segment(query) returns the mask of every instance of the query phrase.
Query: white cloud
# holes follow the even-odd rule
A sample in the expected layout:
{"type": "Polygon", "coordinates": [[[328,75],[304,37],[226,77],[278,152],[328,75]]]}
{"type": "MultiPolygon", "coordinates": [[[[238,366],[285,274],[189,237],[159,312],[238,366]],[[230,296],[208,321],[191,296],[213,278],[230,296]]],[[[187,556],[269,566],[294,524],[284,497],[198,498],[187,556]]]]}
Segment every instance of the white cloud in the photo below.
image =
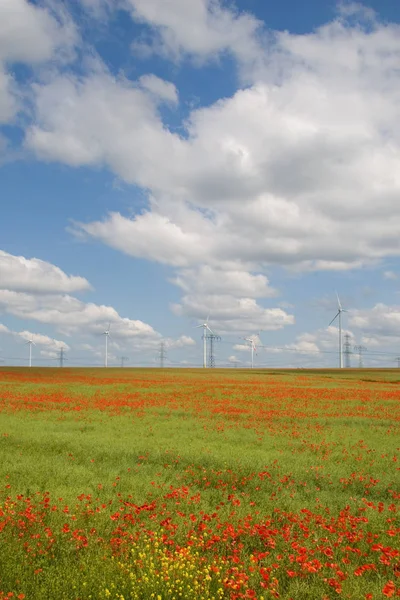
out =
{"type": "Polygon", "coordinates": [[[230,52],[241,62],[248,64],[258,60],[260,55],[260,47],[256,37],[261,23],[248,13],[240,13],[232,8],[224,7],[219,0],[168,0],[126,0],[133,8],[132,15],[135,21],[149,25],[152,30],[149,38],[133,42],[133,49],[140,52],[149,53],[153,52],[162,54],[174,60],[179,60],[183,57],[188,56],[198,61],[205,61],[219,56],[224,52],[230,52]]]}
{"type": "Polygon", "coordinates": [[[350,316],[349,321],[351,326],[368,333],[368,335],[386,338],[394,338],[400,336],[400,306],[389,306],[382,303],[378,303],[371,309],[357,310],[353,310],[350,316]]]}
{"type": "Polygon", "coordinates": [[[100,19],[105,19],[108,15],[113,9],[123,8],[124,4],[118,0],[81,0],[82,5],[91,15],[93,17],[100,19]]]}
{"type": "Polygon", "coordinates": [[[159,169],[159,164],[167,164],[166,157],[179,150],[181,140],[165,129],[158,113],[156,103],[151,102],[148,93],[126,79],[117,79],[96,65],[96,69],[87,78],[80,78],[73,76],[57,76],[48,83],[34,86],[36,102],[36,115],[35,124],[28,130],[27,145],[35,150],[40,157],[50,160],[57,160],[73,166],[102,164],[108,166],[122,178],[131,183],[138,183],[146,187],[152,181],[163,187],[162,176],[170,180],[171,175],[159,169]]]}
{"type": "Polygon", "coordinates": [[[0,123],[6,123],[12,121],[20,107],[22,93],[13,77],[7,69],[10,64],[23,63],[32,66],[47,62],[56,58],[64,61],[70,59],[73,48],[78,40],[75,27],[68,15],[61,6],[48,1],[46,6],[39,6],[26,0],[1,0],[0,5],[0,123]]]}
{"type": "MultiPolygon", "coordinates": [[[[61,161],[71,165],[107,165],[121,178],[150,190],[149,209],[130,218],[114,212],[102,221],[76,225],[79,230],[131,255],[186,268],[202,264],[229,270],[262,271],[266,265],[277,264],[305,270],[340,270],[360,267],[400,253],[397,234],[400,224],[397,202],[400,186],[398,163],[400,156],[400,76],[397,69],[400,41],[397,25],[374,24],[367,29],[349,26],[342,18],[308,35],[276,34],[276,43],[268,55],[269,68],[257,83],[211,106],[193,111],[186,122],[185,138],[165,128],[155,104],[149,103],[148,94],[138,88],[137,83],[113,77],[105,71],[92,73],[83,78],[61,76],[35,88],[37,124],[28,132],[27,144],[45,159],[61,161]]],[[[146,2],[140,10],[155,11],[156,2],[146,2]]]]}
{"type": "Polygon", "coordinates": [[[248,344],[235,344],[233,347],[234,350],[241,352],[250,352],[251,348],[248,344]]]}
{"type": "Polygon", "coordinates": [[[153,74],[148,74],[140,77],[139,82],[140,85],[143,89],[148,91],[151,95],[158,99],[174,104],[178,104],[178,93],[176,88],[174,84],[166,81],[160,78],[153,74]]]}
{"type": "Polygon", "coordinates": [[[17,110],[17,100],[15,90],[15,83],[12,77],[5,71],[0,62],[0,124],[7,123],[12,120],[17,110]]]}
{"type": "Polygon", "coordinates": [[[308,354],[314,354],[320,352],[319,348],[317,344],[317,337],[310,334],[305,333],[298,336],[295,343],[285,345],[285,350],[303,353],[308,354]]]}
{"type": "Polygon", "coordinates": [[[398,279],[398,275],[394,272],[390,270],[383,272],[383,278],[387,280],[392,280],[394,281],[398,279]]]}
{"type": "Polygon", "coordinates": [[[267,330],[277,330],[294,323],[294,317],[279,308],[265,308],[261,306],[252,298],[235,298],[234,296],[224,295],[195,296],[187,295],[182,298],[181,304],[174,304],[170,307],[177,316],[187,316],[192,318],[203,319],[210,314],[210,326],[218,333],[242,333],[249,334],[254,331],[267,330]]]}
{"type": "Polygon", "coordinates": [[[10,332],[10,330],[5,325],[0,323],[0,334],[9,334],[10,332]]]}
{"type": "MultiPolygon", "coordinates": [[[[159,99],[177,102],[177,89],[150,74],[135,82],[112,76],[103,66],[83,76],[61,74],[34,87],[35,121],[27,133],[26,144],[43,159],[60,161],[72,166],[104,166],[129,183],[149,190],[149,206],[140,214],[128,217],[116,212],[90,223],[76,224],[75,230],[135,257],[145,258],[179,268],[175,281],[185,293],[180,303],[173,306],[174,313],[200,319],[209,313],[218,332],[239,331],[247,334],[262,329],[279,329],[295,320],[281,308],[264,308],[256,299],[274,295],[263,272],[275,264],[299,270],[346,270],[376,263],[387,257],[400,255],[398,198],[400,190],[400,76],[397,64],[400,56],[400,26],[379,23],[374,14],[349,4],[341,6],[337,20],[304,36],[277,32],[262,59],[252,85],[210,106],[193,111],[183,125],[182,136],[167,129],[157,108],[159,99]]],[[[135,19],[153,27],[151,49],[175,58],[190,57],[205,61],[228,50],[241,61],[259,60],[261,50],[257,38],[258,22],[247,15],[239,15],[216,2],[176,0],[129,0],[135,19]]],[[[92,326],[114,309],[93,305],[76,308],[77,318],[92,326]]],[[[32,314],[61,323],[66,320],[57,308],[34,305],[32,314]]],[[[397,320],[395,309],[389,317],[354,314],[356,325],[397,320]]],[[[327,340],[298,339],[294,346],[308,352],[332,342],[327,340]]],[[[77,301],[72,299],[60,302],[70,305],[77,301]]]]}
{"type": "Polygon", "coordinates": [[[76,276],[70,276],[64,273],[61,269],[54,265],[45,261],[36,258],[28,259],[22,256],[15,256],[0,250],[0,289],[18,291],[24,291],[34,293],[57,293],[82,291],[91,289],[89,282],[82,277],[76,276]]]}
{"type": "Polygon", "coordinates": [[[29,332],[30,331],[22,331],[20,332],[13,332],[13,334],[18,336],[27,341],[31,340],[38,346],[44,346],[53,349],[53,351],[63,349],[67,351],[71,349],[66,343],[42,334],[29,332]]]}
{"type": "MultiPolygon", "coordinates": [[[[113,351],[117,352],[129,350],[137,353],[155,352],[163,337],[148,324],[141,321],[120,316],[113,307],[96,304],[92,302],[86,303],[64,292],[90,289],[89,283],[82,277],[68,276],[56,266],[41,260],[14,256],[0,250],[0,283],[6,289],[0,289],[0,311],[24,320],[34,320],[43,324],[52,326],[62,334],[76,338],[89,335],[97,338],[99,346],[103,346],[104,339],[101,334],[110,326],[110,361],[113,351]]],[[[45,352],[54,353],[62,347],[68,350],[69,346],[45,335],[25,331],[18,333],[10,331],[6,326],[0,324],[0,333],[16,334],[26,340],[31,339],[38,345],[46,346],[45,352]]],[[[183,348],[195,345],[195,341],[190,336],[182,335],[178,338],[169,338],[165,340],[168,348],[183,348]]],[[[80,348],[102,357],[102,351],[89,344],[81,343],[80,348]]]]}
{"type": "MultiPolygon", "coordinates": [[[[206,258],[209,251],[205,246],[201,233],[193,230],[187,231],[178,224],[172,222],[165,216],[156,213],[146,212],[131,220],[123,217],[118,213],[111,213],[106,220],[87,224],[77,224],[81,231],[95,238],[112,247],[132,256],[149,259],[158,262],[175,266],[185,266],[202,261],[206,258]]],[[[207,228],[205,223],[200,223],[202,232],[207,228]]],[[[197,218],[201,222],[201,217],[197,218]]]]}
{"type": "Polygon", "coordinates": [[[43,334],[31,332],[26,330],[18,332],[11,330],[7,327],[0,323],[0,333],[6,334],[27,341],[25,342],[32,340],[36,346],[44,346],[48,352],[55,354],[56,351],[63,349],[66,351],[70,350],[70,346],[63,341],[61,341],[43,334]]]}
{"type": "Polygon", "coordinates": [[[190,336],[182,335],[179,338],[175,339],[170,339],[170,338],[166,340],[166,346],[169,350],[170,349],[182,348],[196,345],[196,343],[190,336]]]}
{"type": "Polygon", "coordinates": [[[221,294],[227,294],[236,297],[242,297],[244,296],[253,298],[272,297],[276,296],[277,292],[269,286],[268,278],[264,275],[260,274],[255,275],[242,270],[224,270],[212,267],[208,265],[203,265],[196,269],[185,269],[181,270],[177,277],[171,281],[185,291],[200,295],[221,294]]]}
{"type": "MultiPolygon", "coordinates": [[[[335,354],[338,353],[338,337],[339,333],[337,328],[332,325],[324,329],[319,329],[314,332],[305,332],[297,336],[294,342],[277,347],[263,346],[264,351],[270,354],[279,354],[287,356],[304,355],[324,360],[326,359],[331,362],[336,362],[335,354]],[[329,357],[330,353],[333,356],[329,357]]],[[[350,343],[352,348],[355,343],[355,338],[353,333],[347,329],[342,329],[343,343],[345,342],[345,335],[348,334],[350,343]]]]}
{"type": "Polygon", "coordinates": [[[77,40],[75,27],[64,11],[50,3],[46,6],[39,6],[26,0],[2,0],[0,6],[0,57],[3,61],[12,63],[19,62],[30,64],[45,62],[51,59],[55,51],[67,47],[73,46],[77,40]],[[55,7],[55,12],[49,9],[55,7]]]}
{"type": "Polygon", "coordinates": [[[242,361],[238,359],[235,355],[231,355],[228,359],[228,363],[229,362],[233,364],[241,364],[242,361]]]}
{"type": "Polygon", "coordinates": [[[343,15],[345,17],[356,17],[365,21],[375,22],[377,15],[375,11],[371,8],[365,6],[361,3],[357,2],[352,2],[344,0],[337,3],[337,8],[339,15],[343,15]]]}
{"type": "Polygon", "coordinates": [[[101,334],[109,322],[111,326],[111,336],[120,339],[131,339],[136,337],[151,338],[157,338],[161,337],[151,326],[141,321],[121,317],[113,307],[83,302],[69,295],[45,295],[37,296],[30,294],[5,290],[0,290],[0,309],[21,319],[32,319],[42,323],[52,325],[65,334],[101,334]]]}

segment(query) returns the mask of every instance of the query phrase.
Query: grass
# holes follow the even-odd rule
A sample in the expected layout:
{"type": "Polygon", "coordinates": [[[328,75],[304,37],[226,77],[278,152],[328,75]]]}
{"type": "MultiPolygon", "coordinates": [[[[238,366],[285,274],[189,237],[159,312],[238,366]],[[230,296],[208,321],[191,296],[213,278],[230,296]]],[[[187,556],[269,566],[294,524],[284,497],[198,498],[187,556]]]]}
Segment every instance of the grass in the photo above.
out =
{"type": "Polygon", "coordinates": [[[396,370],[363,371],[234,371],[95,369],[2,369],[0,378],[0,597],[61,600],[99,598],[137,599],[198,598],[278,598],[298,600],[337,598],[380,598],[400,595],[399,500],[400,392],[396,370]]]}

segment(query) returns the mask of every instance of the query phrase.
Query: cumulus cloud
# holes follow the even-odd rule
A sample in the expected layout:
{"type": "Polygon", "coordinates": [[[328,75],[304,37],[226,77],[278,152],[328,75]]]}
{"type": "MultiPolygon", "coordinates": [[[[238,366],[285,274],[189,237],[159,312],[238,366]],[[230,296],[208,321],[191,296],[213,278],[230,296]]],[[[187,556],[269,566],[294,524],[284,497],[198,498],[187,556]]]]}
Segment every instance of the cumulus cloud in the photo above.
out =
{"type": "Polygon", "coordinates": [[[241,364],[242,361],[238,359],[235,355],[231,355],[228,359],[228,362],[234,364],[234,365],[241,364]]]}
{"type": "Polygon", "coordinates": [[[17,110],[17,98],[15,82],[11,76],[4,69],[0,61],[0,124],[7,123],[12,120],[17,110]]]}
{"type": "Polygon", "coordinates": [[[90,13],[91,17],[94,17],[98,19],[105,19],[110,13],[114,8],[114,10],[125,7],[123,1],[115,0],[81,0],[82,7],[90,13]]]}
{"type": "Polygon", "coordinates": [[[241,352],[250,352],[251,348],[248,344],[235,344],[233,347],[234,350],[241,352]]]}
{"type": "Polygon", "coordinates": [[[0,289],[6,290],[21,291],[43,294],[44,293],[56,293],[84,291],[91,289],[89,282],[83,277],[66,275],[61,269],[54,265],[45,261],[36,258],[28,259],[22,256],[15,256],[0,250],[0,289]]]}
{"type": "Polygon", "coordinates": [[[9,334],[10,332],[9,328],[5,326],[6,325],[0,323],[0,335],[1,333],[4,334],[9,334]]]}
{"type": "MultiPolygon", "coordinates": [[[[318,358],[318,360],[325,360],[329,363],[336,363],[336,359],[333,355],[338,354],[338,340],[339,332],[337,327],[329,326],[330,327],[319,329],[313,332],[305,332],[296,336],[294,342],[275,347],[266,345],[262,349],[269,354],[278,354],[287,357],[291,357],[297,355],[307,355],[311,357],[318,358]]],[[[345,335],[348,335],[351,350],[356,342],[354,333],[350,330],[344,328],[342,331],[343,339],[343,344],[345,341],[345,335]]]]}
{"type": "Polygon", "coordinates": [[[73,46],[77,39],[76,29],[67,13],[49,2],[47,6],[39,6],[27,0],[2,0],[0,7],[0,58],[6,62],[21,62],[31,64],[44,62],[52,58],[55,51],[73,46]]]}
{"type": "MultiPolygon", "coordinates": [[[[112,213],[103,221],[94,222],[87,224],[76,224],[75,232],[84,233],[100,241],[129,255],[175,266],[187,266],[194,263],[198,263],[206,259],[210,252],[205,245],[201,232],[192,230],[188,231],[176,223],[170,221],[168,217],[153,212],[145,212],[132,219],[125,218],[118,213],[112,213]]],[[[207,223],[202,223],[201,217],[197,217],[203,233],[207,227],[207,223]]]]}
{"type": "Polygon", "coordinates": [[[168,338],[166,341],[166,346],[169,350],[170,349],[182,348],[196,345],[196,343],[190,336],[182,335],[179,338],[175,339],[168,338]]]}
{"type": "Polygon", "coordinates": [[[233,270],[225,270],[214,268],[209,265],[203,265],[196,269],[184,269],[180,271],[177,277],[171,280],[174,284],[178,286],[185,292],[195,293],[200,295],[221,294],[226,294],[236,297],[242,297],[244,296],[253,298],[272,297],[276,296],[277,292],[269,286],[268,278],[262,274],[253,274],[245,271],[233,270]]]}
{"type": "MultiPolygon", "coordinates": [[[[111,76],[106,70],[82,76],[60,76],[35,88],[36,125],[28,131],[27,144],[41,157],[74,165],[106,165],[124,180],[150,190],[148,209],[130,217],[115,212],[96,222],[75,225],[78,230],[126,253],[180,267],[209,264],[216,268],[257,272],[272,264],[307,270],[341,270],[360,267],[400,253],[398,234],[400,219],[396,204],[400,187],[398,164],[400,158],[399,77],[397,62],[400,51],[399,26],[372,22],[368,27],[354,26],[343,16],[307,35],[278,33],[268,55],[268,66],[256,83],[211,106],[192,111],[185,123],[183,137],[168,130],[146,92],[133,82],[111,76]]],[[[136,9],[148,18],[157,3],[147,1],[136,9]]]]}
{"type": "Polygon", "coordinates": [[[148,93],[126,79],[114,77],[104,69],[96,69],[86,77],[58,75],[49,83],[34,85],[36,112],[35,124],[28,131],[26,143],[42,157],[49,160],[58,160],[72,166],[106,164],[124,180],[147,187],[151,180],[163,186],[162,176],[170,180],[170,175],[158,169],[159,164],[166,163],[165,159],[174,148],[179,152],[180,142],[178,137],[170,133],[165,129],[158,113],[156,103],[151,102],[148,93]]]}
{"type": "Polygon", "coordinates": [[[139,82],[140,86],[145,90],[146,90],[153,96],[157,99],[168,102],[172,104],[178,104],[178,92],[174,84],[166,81],[160,78],[153,74],[148,74],[140,77],[139,82]]]}
{"type": "Polygon", "coordinates": [[[394,272],[390,270],[383,272],[383,278],[387,280],[391,280],[394,281],[398,279],[398,275],[394,272]]]}
{"type": "Polygon", "coordinates": [[[36,295],[6,290],[0,290],[0,309],[21,319],[32,319],[44,324],[52,325],[65,334],[101,334],[110,322],[112,330],[112,337],[121,338],[149,337],[158,339],[160,335],[149,325],[141,321],[121,317],[113,307],[83,302],[69,295],[36,295]]]}
{"type": "Polygon", "coordinates": [[[240,13],[232,7],[226,7],[218,0],[171,0],[167,3],[163,0],[126,0],[132,9],[132,16],[135,21],[148,25],[151,29],[150,36],[144,39],[138,40],[133,43],[133,50],[146,54],[157,53],[178,61],[188,56],[198,62],[203,62],[217,57],[225,52],[229,52],[241,62],[248,65],[256,62],[260,57],[261,49],[257,38],[261,23],[255,17],[248,13],[240,13]]]}
{"type": "Polygon", "coordinates": [[[20,95],[19,87],[8,69],[9,65],[16,63],[23,63],[30,66],[38,65],[57,58],[64,61],[72,57],[71,53],[78,40],[76,29],[71,19],[61,6],[48,2],[46,6],[41,6],[25,0],[3,0],[0,4],[0,123],[6,123],[12,121],[20,107],[20,95]]]}
{"type": "Polygon", "coordinates": [[[63,349],[67,351],[70,350],[70,346],[64,342],[39,333],[34,333],[25,330],[20,332],[13,332],[13,334],[18,336],[24,340],[28,341],[32,340],[36,346],[44,346],[49,348],[53,350],[53,351],[63,349]]]}
{"type": "MultiPolygon", "coordinates": [[[[220,332],[235,331],[247,333],[264,329],[277,329],[294,322],[294,318],[282,308],[264,308],[258,299],[274,295],[265,274],[272,264],[297,270],[346,270],[377,263],[387,257],[400,255],[398,197],[400,189],[400,84],[400,26],[379,21],[376,15],[355,3],[341,5],[336,19],[309,34],[273,33],[266,53],[260,48],[259,23],[252,17],[208,0],[194,0],[189,6],[185,0],[123,0],[123,4],[136,21],[150,27],[149,49],[177,60],[186,56],[204,61],[228,51],[242,64],[258,61],[251,85],[216,103],[191,112],[178,133],[168,129],[159,110],[160,99],[176,103],[179,96],[174,86],[149,74],[136,81],[114,76],[103,66],[83,74],[59,74],[35,84],[33,98],[34,122],[27,132],[26,145],[42,158],[77,166],[105,166],[121,178],[148,191],[148,207],[138,214],[111,213],[90,223],[75,223],[76,232],[93,238],[130,255],[173,266],[178,270],[174,281],[183,291],[183,299],[172,307],[175,314],[201,319],[210,312],[220,332]]],[[[0,85],[0,118],[7,120],[15,110],[11,75],[5,69],[0,85]]],[[[60,303],[61,311],[50,304],[12,310],[61,321],[62,307],[79,301],[66,296],[60,303]]],[[[92,325],[110,314],[110,307],[86,305],[75,310],[78,320],[92,325]]],[[[378,332],[383,316],[376,307],[369,313],[355,312],[355,328],[370,324],[378,332]]],[[[39,43],[35,60],[47,60],[55,45],[48,51],[39,43]]],[[[297,347],[312,351],[315,339],[296,340],[297,347]]],[[[7,297],[16,306],[32,303],[30,298],[7,297]]],[[[18,52],[7,42],[9,60],[17,60],[18,52]]],[[[390,324],[395,324],[397,309],[388,307],[390,324]]],[[[93,7],[108,4],[84,0],[93,7]]]]}
{"type": "Polygon", "coordinates": [[[400,306],[390,306],[383,303],[378,303],[371,309],[357,310],[353,310],[350,316],[349,321],[351,326],[368,333],[372,336],[377,336],[387,338],[400,337],[400,306]]]}
{"type": "Polygon", "coordinates": [[[236,298],[231,295],[214,295],[200,297],[185,295],[180,304],[173,304],[171,308],[175,315],[203,319],[210,314],[210,324],[217,333],[248,333],[263,330],[277,330],[294,323],[294,316],[286,313],[282,308],[265,308],[260,305],[252,298],[236,298]]]}
{"type": "Polygon", "coordinates": [[[0,334],[6,334],[12,336],[16,338],[20,338],[26,342],[31,341],[36,345],[41,347],[45,347],[47,352],[51,353],[55,356],[55,352],[62,349],[66,351],[70,350],[70,346],[64,342],[39,333],[32,332],[25,330],[18,332],[10,329],[2,324],[0,324],[0,334]]]}
{"type": "MultiPolygon", "coordinates": [[[[135,352],[144,352],[155,351],[162,339],[161,335],[148,324],[140,320],[120,316],[114,307],[84,302],[65,292],[91,289],[89,283],[82,277],[67,275],[56,266],[39,259],[29,259],[8,254],[0,251],[0,311],[24,320],[34,320],[42,324],[53,326],[58,331],[67,336],[98,336],[99,344],[102,332],[110,328],[110,350],[125,351],[129,344],[135,343],[136,347],[130,349],[135,352]]],[[[70,349],[66,344],[39,333],[32,334],[28,331],[17,333],[0,324],[0,333],[17,335],[27,340],[31,339],[38,345],[47,346],[44,352],[54,353],[61,348],[70,349]]],[[[184,348],[195,344],[194,340],[188,336],[182,335],[178,338],[166,338],[167,348],[184,348]]],[[[83,344],[82,349],[94,351],[90,344],[83,344]]]]}

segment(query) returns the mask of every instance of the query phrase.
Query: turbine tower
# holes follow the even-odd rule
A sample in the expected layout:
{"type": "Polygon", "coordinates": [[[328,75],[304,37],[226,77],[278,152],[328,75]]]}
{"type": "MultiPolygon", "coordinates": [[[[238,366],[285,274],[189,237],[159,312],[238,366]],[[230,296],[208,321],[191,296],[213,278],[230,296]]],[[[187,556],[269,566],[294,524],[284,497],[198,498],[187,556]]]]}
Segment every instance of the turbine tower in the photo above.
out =
{"type": "Polygon", "coordinates": [[[249,337],[243,339],[249,344],[251,352],[251,367],[253,370],[254,366],[254,352],[257,350],[255,342],[255,337],[258,337],[258,335],[256,336],[249,337]]]}
{"type": "Polygon", "coordinates": [[[32,367],[32,345],[36,345],[32,338],[25,343],[28,345],[29,345],[29,367],[32,367]]]}
{"type": "Polygon", "coordinates": [[[351,356],[352,352],[351,349],[350,336],[347,332],[344,337],[345,339],[344,346],[345,368],[351,368],[351,356]]]}
{"type": "Polygon", "coordinates": [[[105,366],[107,369],[108,365],[108,340],[110,333],[110,324],[109,322],[108,327],[103,333],[104,336],[105,334],[105,366]]]}
{"type": "Polygon", "coordinates": [[[337,300],[338,304],[338,312],[329,324],[329,327],[338,317],[339,323],[339,368],[343,369],[343,357],[342,334],[342,312],[348,312],[344,309],[343,309],[338,295],[336,291],[337,300]]]}
{"type": "Polygon", "coordinates": [[[203,368],[207,368],[207,333],[209,330],[210,334],[214,335],[214,333],[210,328],[208,324],[209,319],[209,315],[206,320],[203,324],[196,326],[196,328],[203,328],[203,368]]]}

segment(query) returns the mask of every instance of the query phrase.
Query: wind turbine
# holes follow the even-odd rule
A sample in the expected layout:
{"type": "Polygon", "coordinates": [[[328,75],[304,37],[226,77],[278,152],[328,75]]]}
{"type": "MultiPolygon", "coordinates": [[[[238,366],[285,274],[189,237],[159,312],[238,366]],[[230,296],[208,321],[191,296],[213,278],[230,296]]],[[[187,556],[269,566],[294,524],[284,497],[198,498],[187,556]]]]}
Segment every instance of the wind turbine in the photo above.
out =
{"type": "Polygon", "coordinates": [[[196,326],[196,328],[203,328],[203,368],[207,368],[207,331],[209,331],[212,335],[213,333],[208,324],[209,319],[209,315],[206,320],[203,324],[196,326]]]}
{"type": "Polygon", "coordinates": [[[105,366],[107,369],[108,365],[108,340],[110,333],[110,324],[109,322],[108,327],[103,333],[104,336],[105,334],[105,366]]]}
{"type": "Polygon", "coordinates": [[[342,334],[342,313],[344,312],[348,312],[347,310],[343,309],[338,295],[336,291],[337,300],[338,304],[338,312],[329,324],[329,327],[338,317],[339,331],[339,366],[342,370],[343,366],[343,357],[342,334]]]}
{"type": "Polygon", "coordinates": [[[32,367],[32,345],[36,345],[32,338],[26,342],[24,343],[29,345],[29,367],[32,367]]]}
{"type": "Polygon", "coordinates": [[[247,338],[242,338],[249,344],[251,352],[251,367],[253,370],[254,366],[254,353],[257,349],[256,347],[255,338],[258,338],[258,333],[256,336],[252,336],[247,338]]]}

